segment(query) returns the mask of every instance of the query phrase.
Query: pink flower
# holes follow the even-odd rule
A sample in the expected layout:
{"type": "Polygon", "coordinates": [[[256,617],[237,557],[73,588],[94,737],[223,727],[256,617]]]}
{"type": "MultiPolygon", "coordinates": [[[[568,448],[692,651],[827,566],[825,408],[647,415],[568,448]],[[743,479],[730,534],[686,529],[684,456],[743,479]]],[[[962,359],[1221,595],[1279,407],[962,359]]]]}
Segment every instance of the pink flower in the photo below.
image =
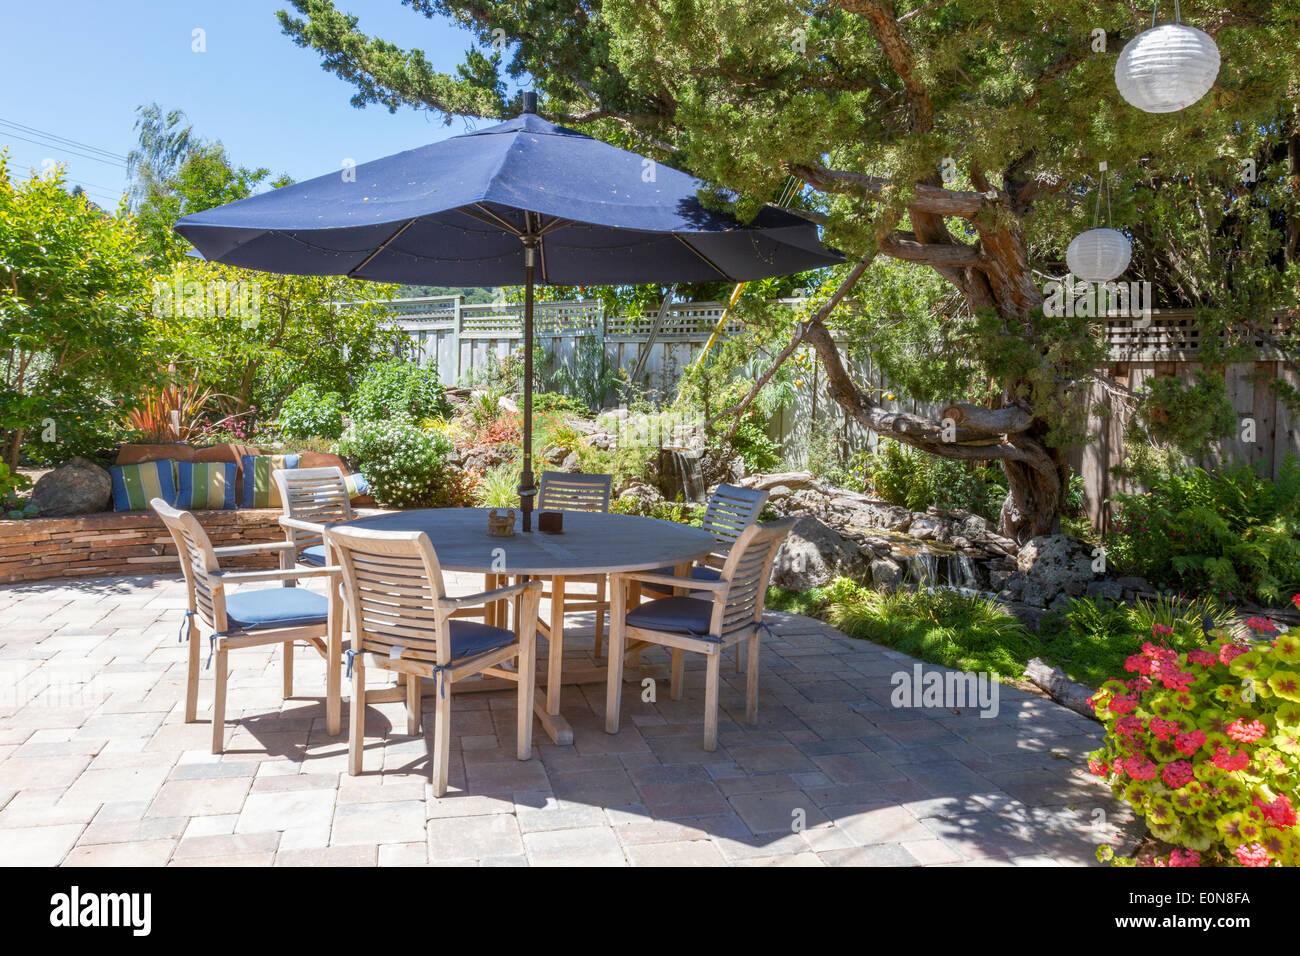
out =
{"type": "Polygon", "coordinates": [[[1175,849],[1170,853],[1169,864],[1170,867],[1200,867],[1200,855],[1198,851],[1192,850],[1187,850],[1175,849]]]}
{"type": "Polygon", "coordinates": [[[1225,747],[1220,747],[1212,759],[1213,764],[1220,769],[1227,771],[1235,771],[1245,769],[1249,764],[1249,756],[1243,751],[1234,754],[1225,747]]]}
{"type": "Polygon", "coordinates": [[[1238,718],[1226,726],[1225,731],[1228,736],[1237,741],[1247,743],[1252,743],[1260,739],[1266,732],[1266,726],[1257,720],[1247,721],[1243,718],[1238,718]]]}
{"type": "Polygon", "coordinates": [[[1149,725],[1150,731],[1159,739],[1163,741],[1178,733],[1180,725],[1176,721],[1164,720],[1160,718],[1152,718],[1149,725]]]}
{"type": "Polygon", "coordinates": [[[1154,664],[1153,660],[1145,655],[1138,654],[1127,657],[1124,666],[1125,670],[1132,671],[1143,674],[1151,674],[1154,664]]]}
{"type": "Polygon", "coordinates": [[[1117,696],[1110,701],[1109,708],[1113,713],[1122,714],[1126,714],[1137,708],[1137,701],[1135,697],[1125,696],[1117,696]]]}
{"type": "Polygon", "coordinates": [[[1141,718],[1135,715],[1129,715],[1121,718],[1116,722],[1115,729],[1116,733],[1124,737],[1131,737],[1141,733],[1146,729],[1141,718]]]}
{"type": "Polygon", "coordinates": [[[1208,667],[1219,663],[1219,658],[1209,652],[1197,649],[1188,652],[1187,655],[1189,661],[1208,667]]]}
{"type": "Polygon", "coordinates": [[[1171,635],[1175,632],[1173,627],[1157,623],[1153,625],[1153,636],[1171,635]]]}
{"type": "Polygon", "coordinates": [[[1300,609],[1300,593],[1294,594],[1292,600],[1296,607],[1300,609]]]}
{"type": "Polygon", "coordinates": [[[1219,658],[1220,662],[1226,665],[1231,663],[1234,658],[1246,652],[1246,649],[1233,644],[1226,644],[1220,647],[1219,654],[1219,658]]]}
{"type": "Polygon", "coordinates": [[[1266,867],[1270,865],[1270,861],[1266,848],[1258,842],[1246,845],[1242,845],[1235,848],[1234,852],[1241,865],[1248,867],[1266,867]]]}
{"type": "Polygon", "coordinates": [[[1271,620],[1257,616],[1252,616],[1245,622],[1247,627],[1258,632],[1265,633],[1272,633],[1277,631],[1277,627],[1271,620]]]}
{"type": "Polygon", "coordinates": [[[1161,772],[1161,776],[1165,783],[1172,789],[1178,789],[1184,786],[1193,779],[1194,775],[1192,764],[1187,761],[1180,760],[1166,765],[1161,772]]]}
{"type": "Polygon", "coordinates": [[[1175,739],[1175,745],[1180,752],[1186,755],[1193,755],[1204,745],[1206,738],[1205,733],[1198,729],[1189,732],[1178,734],[1175,739]]]}
{"type": "Polygon", "coordinates": [[[1270,826],[1281,829],[1285,829],[1294,826],[1298,820],[1296,810],[1292,807],[1288,795],[1282,794],[1270,803],[1265,803],[1258,797],[1254,797],[1254,805],[1262,811],[1270,826]]]}
{"type": "Polygon", "coordinates": [[[1089,771],[1096,776],[1106,776],[1109,772],[1110,768],[1107,762],[1093,759],[1090,759],[1088,763],[1089,771]]]}
{"type": "Polygon", "coordinates": [[[1157,766],[1151,761],[1138,753],[1125,759],[1124,768],[1129,775],[1135,780],[1145,780],[1154,779],[1157,774],[1157,766]]]}

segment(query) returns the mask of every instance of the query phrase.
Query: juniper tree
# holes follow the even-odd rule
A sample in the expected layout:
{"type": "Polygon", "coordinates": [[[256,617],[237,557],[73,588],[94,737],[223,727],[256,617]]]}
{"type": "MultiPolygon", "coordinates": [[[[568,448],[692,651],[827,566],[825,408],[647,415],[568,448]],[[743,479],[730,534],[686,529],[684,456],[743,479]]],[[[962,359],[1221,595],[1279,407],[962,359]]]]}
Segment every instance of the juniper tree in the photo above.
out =
{"type": "Polygon", "coordinates": [[[516,107],[507,82],[536,84],[548,118],[688,170],[734,193],[733,208],[743,219],[786,192],[791,178],[805,189],[793,204],[825,226],[825,239],[851,257],[823,307],[801,318],[779,360],[811,344],[825,367],[828,392],[850,417],[879,434],[951,459],[1000,461],[1010,483],[1001,529],[1019,539],[1056,530],[1071,445],[1087,439],[1079,393],[1105,359],[1095,318],[1044,316],[1043,276],[1061,276],[1068,239],[1091,224],[1099,161],[1107,161],[1121,193],[1115,224],[1128,227],[1138,244],[1130,277],[1152,281],[1167,305],[1206,306],[1227,324],[1241,300],[1226,291],[1219,249],[1262,242],[1239,257],[1258,307],[1294,295],[1294,279],[1276,283],[1297,257],[1297,50],[1300,46],[1300,1],[1184,4],[1184,17],[1216,38],[1224,61],[1215,88],[1199,102],[1175,114],[1145,114],[1120,100],[1112,74],[1121,45],[1151,24],[1149,7],[1078,0],[899,0],[576,0],[518,3],[507,0],[403,0],[417,15],[450,17],[471,30],[479,42],[453,74],[437,72],[418,48],[366,35],[328,0],[293,0],[298,15],[279,13],[282,30],[356,88],[353,104],[426,109],[442,117],[510,115],[516,107]],[[876,256],[933,272],[960,300],[937,331],[939,344],[960,348],[965,380],[992,383],[977,394],[953,395],[941,419],[890,411],[846,367],[832,335],[832,310],[864,276],[877,276],[876,256]],[[1255,183],[1222,191],[1218,181],[1253,156],[1261,172],[1255,183]],[[1183,206],[1158,198],[1174,186],[1187,201],[1183,206]],[[1176,245],[1192,236],[1206,241],[1194,253],[1176,245]],[[1252,201],[1255,188],[1272,199],[1252,201]]]}

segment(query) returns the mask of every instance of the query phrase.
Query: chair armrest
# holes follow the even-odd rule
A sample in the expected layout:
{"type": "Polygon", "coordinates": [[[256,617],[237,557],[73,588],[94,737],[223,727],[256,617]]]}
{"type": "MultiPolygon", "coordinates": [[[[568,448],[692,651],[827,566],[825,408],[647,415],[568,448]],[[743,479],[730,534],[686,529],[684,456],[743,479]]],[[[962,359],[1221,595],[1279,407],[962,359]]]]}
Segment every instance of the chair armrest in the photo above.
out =
{"type": "Polygon", "coordinates": [[[295,547],[293,543],[285,541],[255,544],[226,546],[213,548],[214,554],[218,556],[231,556],[253,554],[263,552],[270,552],[291,550],[295,547]]]}
{"type": "Polygon", "coordinates": [[[640,582],[657,584],[697,591],[710,591],[721,594],[728,586],[729,582],[720,580],[700,580],[692,578],[658,574],[647,572],[631,571],[627,572],[617,572],[611,575],[612,580],[634,580],[640,582]]]}
{"type": "Polygon", "coordinates": [[[274,581],[321,576],[338,576],[341,572],[341,567],[336,566],[248,571],[228,572],[224,571],[213,574],[223,582],[236,582],[274,581]]]}
{"type": "Polygon", "coordinates": [[[540,581],[530,581],[492,590],[455,598],[445,597],[439,602],[444,611],[454,611],[459,609],[492,603],[529,591],[541,591],[542,585],[540,581]]]}
{"type": "Polygon", "coordinates": [[[311,532],[322,535],[325,529],[325,524],[306,521],[305,520],[282,515],[277,519],[281,527],[311,532]]]}

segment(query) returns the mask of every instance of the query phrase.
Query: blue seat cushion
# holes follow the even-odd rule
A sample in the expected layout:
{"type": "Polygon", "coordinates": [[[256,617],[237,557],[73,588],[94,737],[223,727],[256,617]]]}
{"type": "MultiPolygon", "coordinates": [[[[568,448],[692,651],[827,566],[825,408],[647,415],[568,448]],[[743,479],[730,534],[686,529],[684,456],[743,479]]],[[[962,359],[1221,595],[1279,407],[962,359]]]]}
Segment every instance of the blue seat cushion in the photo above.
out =
{"type": "MultiPolygon", "coordinates": [[[[697,580],[716,581],[720,579],[720,570],[707,566],[696,565],[691,568],[690,578],[697,580]]],[[[672,589],[668,586],[655,583],[645,582],[642,585],[643,590],[652,591],[660,593],[669,593],[672,589]]],[[[669,566],[656,569],[649,573],[672,576],[676,573],[674,567],[669,566]]]]}
{"type": "Polygon", "coordinates": [[[250,630],[302,626],[327,623],[328,599],[324,596],[301,587],[264,589],[231,594],[225,599],[229,629],[250,630]]]}
{"type": "Polygon", "coordinates": [[[673,633],[691,634],[700,638],[708,635],[713,605],[713,601],[683,596],[673,596],[653,600],[639,606],[626,614],[626,623],[631,626],[673,633]]]}
{"type": "Polygon", "coordinates": [[[298,563],[315,566],[323,567],[326,563],[325,546],[323,544],[306,547],[298,556],[298,563]]]}
{"type": "Polygon", "coordinates": [[[449,622],[453,661],[464,659],[506,646],[517,641],[516,635],[509,630],[473,621],[454,619],[449,622]]]}

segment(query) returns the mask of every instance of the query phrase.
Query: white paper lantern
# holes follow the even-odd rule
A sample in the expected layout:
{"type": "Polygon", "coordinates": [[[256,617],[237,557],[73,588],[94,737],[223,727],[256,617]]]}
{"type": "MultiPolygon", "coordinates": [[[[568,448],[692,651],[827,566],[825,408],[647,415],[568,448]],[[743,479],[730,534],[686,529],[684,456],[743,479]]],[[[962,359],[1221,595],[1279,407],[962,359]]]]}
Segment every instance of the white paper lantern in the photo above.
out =
{"type": "Polygon", "coordinates": [[[1129,265],[1131,256],[1131,245],[1124,233],[1108,228],[1094,228],[1076,236],[1067,249],[1066,259],[1068,268],[1076,277],[1089,282],[1102,283],[1112,281],[1123,273],[1129,265]]]}
{"type": "Polygon", "coordinates": [[[1115,82],[1122,97],[1133,106],[1150,113],[1175,112],[1195,103],[1212,88],[1220,67],[1220,54],[1214,40],[1202,30],[1180,23],[1166,23],[1143,32],[1124,46],[1115,65],[1115,82]]]}

